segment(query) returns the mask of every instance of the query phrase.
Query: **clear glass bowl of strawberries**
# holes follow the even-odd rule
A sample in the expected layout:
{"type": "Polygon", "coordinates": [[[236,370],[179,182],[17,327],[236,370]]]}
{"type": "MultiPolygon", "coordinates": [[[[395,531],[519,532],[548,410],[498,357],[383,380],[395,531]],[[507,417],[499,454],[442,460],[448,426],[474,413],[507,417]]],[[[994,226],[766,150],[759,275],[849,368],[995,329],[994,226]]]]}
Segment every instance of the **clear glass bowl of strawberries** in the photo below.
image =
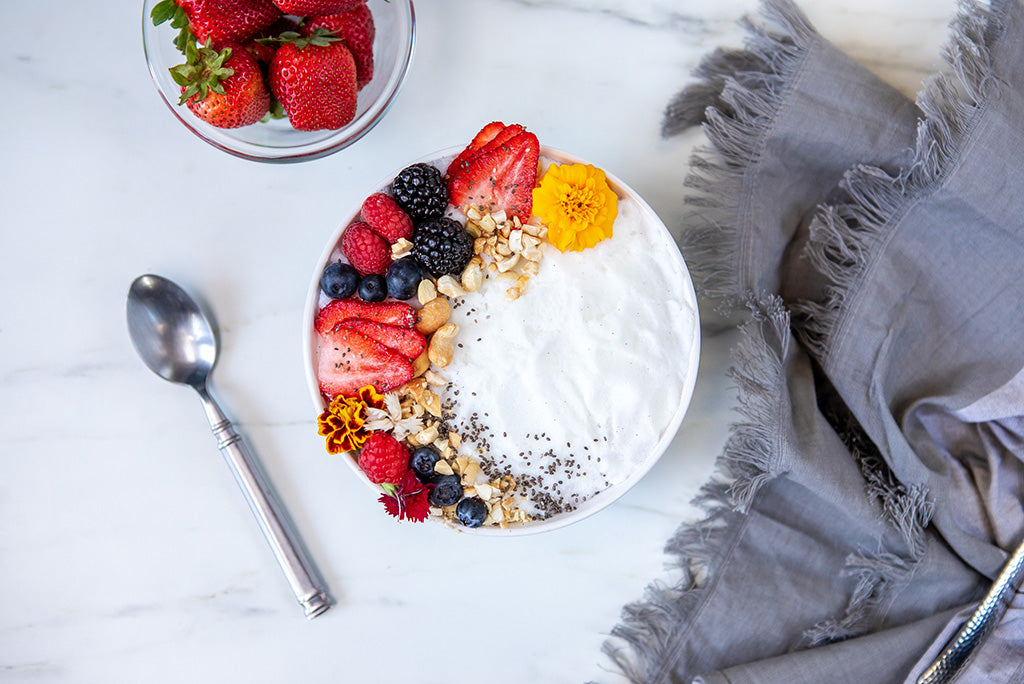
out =
{"type": "Polygon", "coordinates": [[[285,163],[317,159],[347,147],[369,132],[390,108],[410,66],[415,42],[415,21],[412,0],[144,0],[143,39],[147,63],[159,93],[174,116],[201,139],[222,151],[253,161],[285,163]]]}

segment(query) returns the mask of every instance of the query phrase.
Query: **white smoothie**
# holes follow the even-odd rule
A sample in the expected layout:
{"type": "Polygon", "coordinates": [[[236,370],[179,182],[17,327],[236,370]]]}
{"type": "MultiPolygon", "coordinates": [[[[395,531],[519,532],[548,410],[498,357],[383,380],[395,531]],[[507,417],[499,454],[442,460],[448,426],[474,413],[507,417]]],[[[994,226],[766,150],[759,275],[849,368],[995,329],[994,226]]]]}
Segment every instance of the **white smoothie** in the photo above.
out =
{"type": "Polygon", "coordinates": [[[626,479],[640,463],[651,457],[679,408],[688,375],[691,347],[698,316],[688,296],[688,282],[680,271],[676,248],[659,225],[645,219],[645,210],[629,198],[620,198],[612,237],[585,251],[561,253],[546,242],[540,269],[517,301],[504,300],[507,281],[488,279],[480,290],[461,297],[450,318],[459,328],[454,360],[443,372],[450,382],[445,398],[453,415],[449,424],[469,442],[462,449],[478,457],[490,475],[512,474],[532,503],[524,506],[536,519],[572,509],[596,493],[626,479]]]}

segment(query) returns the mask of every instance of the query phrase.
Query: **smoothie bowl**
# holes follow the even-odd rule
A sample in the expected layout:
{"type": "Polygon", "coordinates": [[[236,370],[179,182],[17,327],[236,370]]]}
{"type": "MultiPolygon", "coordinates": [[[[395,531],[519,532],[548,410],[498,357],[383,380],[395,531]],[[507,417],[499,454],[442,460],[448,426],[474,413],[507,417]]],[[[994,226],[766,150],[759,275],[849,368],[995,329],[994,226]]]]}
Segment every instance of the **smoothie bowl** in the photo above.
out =
{"type": "Polygon", "coordinates": [[[376,493],[389,513],[402,521],[432,521],[475,534],[516,535],[556,529],[593,514],[621,497],[653,466],[675,435],[689,404],[699,361],[699,327],[696,301],[685,263],[664,224],[639,196],[618,179],[559,150],[543,146],[523,127],[493,122],[468,144],[418,160],[373,190],[329,240],[315,268],[303,319],[305,368],[327,451],[344,459],[376,493]]]}

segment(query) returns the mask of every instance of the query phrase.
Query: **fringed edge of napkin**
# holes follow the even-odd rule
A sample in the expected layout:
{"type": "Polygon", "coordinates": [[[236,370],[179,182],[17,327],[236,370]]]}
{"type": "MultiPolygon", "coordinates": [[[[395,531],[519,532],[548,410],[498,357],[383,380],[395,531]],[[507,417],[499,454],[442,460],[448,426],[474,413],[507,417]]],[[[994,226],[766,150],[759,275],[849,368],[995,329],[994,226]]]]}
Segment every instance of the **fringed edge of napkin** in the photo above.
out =
{"type": "Polygon", "coordinates": [[[894,175],[876,166],[859,165],[847,173],[839,185],[849,198],[844,203],[822,206],[813,219],[804,255],[828,281],[825,300],[792,302],[796,334],[808,351],[827,369],[833,339],[843,339],[841,314],[851,293],[855,293],[873,257],[913,201],[938,189],[958,160],[963,142],[988,98],[997,92],[999,81],[992,68],[992,48],[1005,31],[1003,18],[1012,0],[995,0],[987,7],[978,0],[960,0],[958,12],[951,25],[951,36],[943,50],[943,58],[952,68],[954,74],[940,74],[927,81],[916,101],[924,116],[919,120],[912,162],[894,175]]]}
{"type": "Polygon", "coordinates": [[[868,440],[864,432],[835,391],[832,387],[819,389],[819,403],[823,414],[849,449],[852,458],[856,461],[865,480],[866,495],[880,505],[882,518],[896,531],[906,550],[900,554],[882,550],[873,553],[859,552],[848,556],[842,574],[858,578],[842,616],[822,620],[804,633],[801,647],[805,648],[865,634],[880,621],[881,612],[896,590],[911,578],[918,563],[924,558],[927,551],[926,529],[935,510],[925,487],[917,485],[905,486],[896,479],[875,445],[868,440]]]}
{"type": "Polygon", "coordinates": [[[686,218],[691,227],[680,237],[680,247],[703,296],[717,302],[723,313],[740,305],[748,285],[737,282],[737,274],[743,274],[737,262],[743,258],[745,236],[738,225],[744,178],[759,159],[771,125],[813,44],[820,38],[801,11],[789,0],[766,0],[760,8],[761,24],[748,17],[741,21],[747,33],[743,50],[718,50],[705,57],[694,73],[700,80],[677,94],[666,108],[661,131],[665,138],[704,122],[704,131],[712,145],[696,149],[690,160],[690,171],[683,184],[695,192],[686,198],[686,203],[701,210],[686,218]]]}
{"type": "MultiPolygon", "coordinates": [[[[847,194],[844,203],[821,206],[812,221],[804,255],[828,281],[825,300],[792,302],[795,335],[826,371],[835,340],[843,339],[841,315],[878,251],[912,202],[938,189],[957,160],[964,140],[988,97],[992,96],[999,82],[992,70],[992,48],[1003,32],[1002,17],[1009,3],[997,0],[989,8],[976,0],[961,1],[942,55],[954,73],[935,76],[926,83],[916,102],[924,117],[919,120],[911,164],[894,174],[875,166],[860,165],[846,173],[839,186],[847,194]]],[[[848,444],[865,477],[869,494],[879,501],[885,519],[899,532],[908,550],[904,553],[851,554],[843,573],[859,577],[844,615],[818,624],[805,634],[806,645],[811,646],[863,634],[873,626],[886,599],[910,576],[927,551],[925,530],[934,512],[926,491],[919,485],[904,486],[892,477],[880,456],[868,442],[863,450],[848,444]]],[[[829,421],[842,424],[842,412],[829,421]]]]}
{"type": "Polygon", "coordinates": [[[790,316],[780,297],[747,298],[752,317],[740,327],[741,340],[733,352],[734,365],[729,373],[739,390],[738,412],[741,419],[732,425],[727,443],[715,466],[722,476],[704,484],[694,503],[707,513],[702,521],[681,526],[667,544],[664,552],[675,560],[672,564],[682,575],[673,587],[656,581],[646,588],[643,601],[625,606],[621,623],[612,630],[611,637],[625,643],[631,652],[611,639],[601,648],[627,678],[638,684],[652,684],[666,680],[675,664],[691,618],[711,592],[718,569],[727,559],[735,539],[743,532],[745,514],[763,485],[779,474],[773,470],[779,448],[767,426],[776,424],[785,382],[785,360],[790,339],[790,316]]]}

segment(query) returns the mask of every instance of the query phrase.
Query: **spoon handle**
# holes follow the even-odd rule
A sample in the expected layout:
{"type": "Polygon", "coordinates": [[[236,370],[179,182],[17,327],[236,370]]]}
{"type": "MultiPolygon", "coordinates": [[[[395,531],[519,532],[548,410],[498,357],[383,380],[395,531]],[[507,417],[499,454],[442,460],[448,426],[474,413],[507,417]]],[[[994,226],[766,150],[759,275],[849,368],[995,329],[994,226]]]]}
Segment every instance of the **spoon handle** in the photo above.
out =
{"type": "Polygon", "coordinates": [[[316,574],[311,560],[283,507],[246,444],[205,388],[198,388],[213,434],[217,438],[219,447],[245,497],[307,618],[313,618],[327,610],[331,604],[328,594],[316,574]]]}

